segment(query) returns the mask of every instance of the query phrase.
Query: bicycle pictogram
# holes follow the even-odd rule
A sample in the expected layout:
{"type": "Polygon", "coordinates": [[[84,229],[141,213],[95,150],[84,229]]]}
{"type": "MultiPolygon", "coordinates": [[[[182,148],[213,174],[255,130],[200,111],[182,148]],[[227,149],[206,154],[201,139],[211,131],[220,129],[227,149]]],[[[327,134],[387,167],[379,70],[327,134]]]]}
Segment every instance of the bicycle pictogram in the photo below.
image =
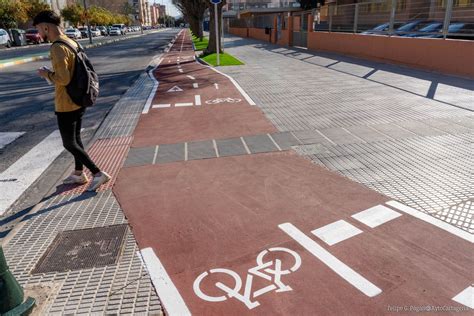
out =
{"type": "Polygon", "coordinates": [[[206,104],[211,104],[228,103],[238,103],[242,101],[241,99],[237,98],[233,98],[227,97],[229,98],[217,98],[212,100],[208,100],[207,99],[206,104]]]}
{"type": "Polygon", "coordinates": [[[274,247],[261,251],[256,259],[257,266],[249,269],[247,273],[243,293],[241,291],[243,283],[241,277],[234,271],[223,268],[212,269],[208,272],[204,272],[197,277],[193,285],[194,290],[197,296],[204,300],[211,302],[221,302],[231,298],[235,298],[242,302],[250,309],[252,309],[260,305],[259,301],[253,299],[271,291],[280,292],[292,291],[292,288],[282,282],[281,277],[296,271],[301,265],[301,258],[296,252],[290,249],[281,247],[274,247]],[[229,275],[234,281],[233,286],[229,286],[220,282],[216,282],[215,286],[219,289],[224,292],[222,296],[210,296],[204,293],[201,288],[202,281],[211,274],[219,274],[217,273],[229,275]],[[271,252],[283,252],[289,254],[293,257],[294,264],[289,268],[282,269],[282,259],[277,259],[264,262],[264,257],[271,252]],[[254,277],[258,277],[270,281],[271,284],[260,289],[254,290],[252,288],[254,277]]]}

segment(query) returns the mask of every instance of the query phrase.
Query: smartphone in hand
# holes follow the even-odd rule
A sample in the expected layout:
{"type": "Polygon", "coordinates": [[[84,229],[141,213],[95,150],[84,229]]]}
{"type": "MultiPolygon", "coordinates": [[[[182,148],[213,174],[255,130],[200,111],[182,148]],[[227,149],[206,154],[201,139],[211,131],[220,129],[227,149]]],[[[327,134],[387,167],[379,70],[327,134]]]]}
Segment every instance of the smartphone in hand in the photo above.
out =
{"type": "MultiPolygon", "coordinates": [[[[43,66],[39,69],[50,71],[50,70],[47,66],[43,66]]],[[[52,85],[52,81],[47,78],[45,78],[45,79],[49,85],[52,85]]]]}

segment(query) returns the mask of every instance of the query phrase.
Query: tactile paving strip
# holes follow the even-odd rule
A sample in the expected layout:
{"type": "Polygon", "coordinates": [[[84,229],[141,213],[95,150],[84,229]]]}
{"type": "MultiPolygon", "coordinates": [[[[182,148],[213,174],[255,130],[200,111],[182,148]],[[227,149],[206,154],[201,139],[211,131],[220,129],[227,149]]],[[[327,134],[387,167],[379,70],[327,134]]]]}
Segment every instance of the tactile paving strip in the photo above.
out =
{"type": "Polygon", "coordinates": [[[161,306],[150,279],[137,254],[138,248],[130,231],[126,234],[123,252],[117,264],[102,267],[56,273],[54,272],[31,275],[30,272],[59,232],[66,230],[86,229],[128,223],[111,191],[106,191],[97,194],[69,195],[57,195],[46,202],[38,212],[29,216],[24,220],[25,224],[4,248],[7,261],[12,272],[22,286],[53,283],[59,285],[60,289],[57,295],[51,298],[51,304],[44,313],[50,315],[69,314],[96,315],[113,314],[135,315],[140,313],[145,314],[162,314],[161,306]]]}
{"type": "MultiPolygon", "coordinates": [[[[126,137],[121,137],[105,139],[97,139],[88,151],[91,158],[96,164],[100,168],[110,174],[112,178],[109,182],[101,186],[97,191],[104,191],[112,188],[123,162],[133,138],[132,136],[124,136],[126,137]]],[[[62,194],[79,194],[84,192],[87,188],[89,184],[83,185],[61,185],[56,190],[62,194]]],[[[92,174],[85,167],[85,172],[90,179],[92,179],[92,174]]]]}

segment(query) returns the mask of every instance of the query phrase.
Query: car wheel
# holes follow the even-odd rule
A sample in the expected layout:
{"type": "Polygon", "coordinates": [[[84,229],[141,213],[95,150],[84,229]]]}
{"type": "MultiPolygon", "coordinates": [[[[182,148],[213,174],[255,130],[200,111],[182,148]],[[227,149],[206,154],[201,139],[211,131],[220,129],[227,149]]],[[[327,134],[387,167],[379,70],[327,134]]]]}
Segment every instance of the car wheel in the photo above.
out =
{"type": "Polygon", "coordinates": [[[10,41],[8,40],[6,44],[6,47],[9,48],[12,46],[10,41]]]}

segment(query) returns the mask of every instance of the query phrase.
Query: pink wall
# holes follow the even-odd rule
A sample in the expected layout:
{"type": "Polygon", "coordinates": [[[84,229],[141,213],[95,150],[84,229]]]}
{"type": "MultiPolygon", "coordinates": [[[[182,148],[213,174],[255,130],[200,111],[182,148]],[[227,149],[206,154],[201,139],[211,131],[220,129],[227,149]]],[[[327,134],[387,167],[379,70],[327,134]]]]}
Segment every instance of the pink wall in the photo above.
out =
{"type": "Polygon", "coordinates": [[[343,33],[312,32],[308,34],[308,49],[313,50],[321,50],[356,56],[364,58],[394,63],[398,63],[439,72],[464,76],[474,78],[474,64],[473,60],[474,52],[474,41],[412,38],[366,35],[343,33]]]}

